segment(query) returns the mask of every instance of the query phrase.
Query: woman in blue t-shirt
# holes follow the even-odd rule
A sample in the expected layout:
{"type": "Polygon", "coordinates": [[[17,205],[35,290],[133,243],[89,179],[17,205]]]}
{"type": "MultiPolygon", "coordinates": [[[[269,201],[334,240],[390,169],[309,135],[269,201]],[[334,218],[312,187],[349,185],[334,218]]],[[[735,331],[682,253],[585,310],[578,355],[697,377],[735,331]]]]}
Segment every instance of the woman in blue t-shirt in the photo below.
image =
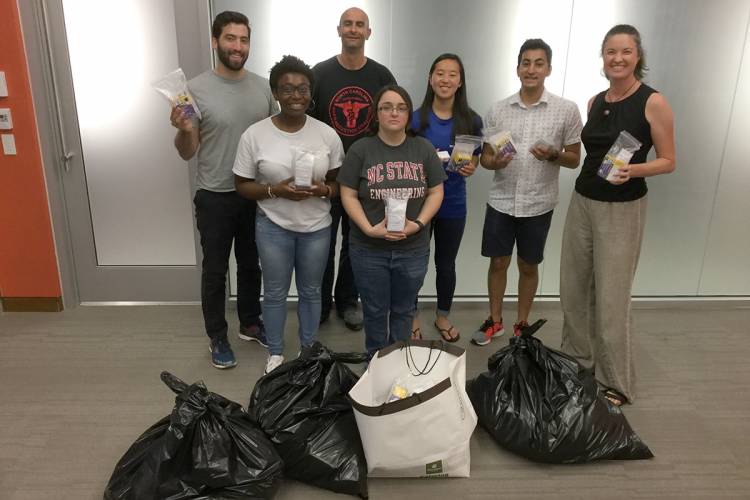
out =
{"type": "MultiPolygon", "coordinates": [[[[412,114],[411,127],[415,133],[428,139],[436,149],[444,167],[448,166],[448,159],[452,151],[456,135],[482,135],[482,121],[478,114],[469,107],[466,94],[464,65],[456,54],[445,53],[437,57],[430,68],[428,84],[422,106],[412,114]]],[[[444,198],[439,211],[433,220],[433,230],[435,241],[435,253],[434,258],[436,270],[437,310],[434,324],[444,341],[454,342],[459,339],[460,334],[448,317],[451,309],[456,283],[455,262],[464,230],[467,212],[466,203],[466,178],[474,174],[479,157],[475,155],[470,163],[460,168],[457,172],[445,170],[448,177],[444,184],[444,198]]],[[[421,338],[419,318],[415,314],[412,329],[412,338],[421,338]]]]}

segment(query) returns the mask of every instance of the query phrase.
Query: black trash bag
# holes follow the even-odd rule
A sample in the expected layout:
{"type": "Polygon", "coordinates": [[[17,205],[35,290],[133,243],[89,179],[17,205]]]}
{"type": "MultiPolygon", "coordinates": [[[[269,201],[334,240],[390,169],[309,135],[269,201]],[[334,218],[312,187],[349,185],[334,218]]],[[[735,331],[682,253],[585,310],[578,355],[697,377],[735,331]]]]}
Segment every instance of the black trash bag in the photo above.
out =
{"type": "Polygon", "coordinates": [[[247,412],[272,441],[283,460],[285,476],[336,492],[367,497],[367,465],[352,407],[346,396],[359,379],[344,363],[362,363],[368,361],[365,353],[334,353],[316,341],[312,346],[303,349],[299,357],[283,364],[258,380],[251,395],[247,412]]]}
{"type": "Polygon", "coordinates": [[[545,347],[540,340],[532,336],[547,320],[540,320],[523,330],[521,336],[510,338],[510,344],[497,352],[488,359],[488,371],[467,382],[467,391],[481,424],[501,446],[534,461],[552,463],[579,463],[602,459],[646,459],[654,457],[651,451],[632,429],[620,409],[608,401],[600,391],[594,377],[573,358],[561,352],[545,347]]]}
{"type": "Polygon", "coordinates": [[[271,499],[278,488],[283,472],[283,464],[277,452],[264,434],[252,421],[240,405],[208,390],[201,381],[189,386],[168,372],[162,372],[161,378],[168,387],[178,395],[171,415],[160,420],[141,435],[118,462],[104,492],[104,500],[117,499],[139,500],[164,499],[174,500],[191,499],[271,499]]]}

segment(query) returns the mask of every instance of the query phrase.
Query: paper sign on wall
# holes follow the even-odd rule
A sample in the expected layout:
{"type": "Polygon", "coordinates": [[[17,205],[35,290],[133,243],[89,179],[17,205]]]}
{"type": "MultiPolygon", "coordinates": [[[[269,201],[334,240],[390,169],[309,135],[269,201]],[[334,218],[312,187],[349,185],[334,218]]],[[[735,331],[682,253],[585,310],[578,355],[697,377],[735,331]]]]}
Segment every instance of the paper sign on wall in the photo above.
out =
{"type": "Polygon", "coordinates": [[[8,91],[6,78],[5,73],[4,71],[0,71],[0,97],[7,97],[8,95],[8,91]]]}
{"type": "Polygon", "coordinates": [[[12,120],[11,111],[9,108],[0,108],[0,130],[9,130],[13,128],[12,124],[12,120]]]}
{"type": "Polygon", "coordinates": [[[2,134],[0,136],[2,144],[3,153],[6,155],[16,155],[16,148],[15,144],[14,135],[10,134],[2,134]]]}

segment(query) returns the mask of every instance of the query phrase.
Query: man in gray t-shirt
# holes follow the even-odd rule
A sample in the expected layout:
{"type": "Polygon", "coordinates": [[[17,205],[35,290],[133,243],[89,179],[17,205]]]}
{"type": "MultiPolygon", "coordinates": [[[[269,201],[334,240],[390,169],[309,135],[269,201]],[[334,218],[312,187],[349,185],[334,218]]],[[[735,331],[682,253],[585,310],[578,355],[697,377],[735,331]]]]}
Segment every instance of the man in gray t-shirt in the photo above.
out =
{"type": "Polygon", "coordinates": [[[240,13],[227,11],[217,15],[212,26],[212,44],[217,56],[217,67],[190,80],[187,84],[201,114],[200,120],[190,116],[179,107],[172,108],[171,119],[173,126],[178,129],[174,144],[181,157],[187,161],[197,154],[197,190],[194,200],[196,216],[203,254],[201,284],[201,298],[206,332],[209,337],[213,365],[218,368],[230,368],[237,364],[227,337],[228,326],[225,317],[225,293],[229,256],[233,243],[237,265],[237,306],[240,324],[239,338],[266,344],[260,304],[261,273],[259,265],[254,232],[256,203],[238,195],[235,191],[232,169],[240,136],[250,125],[275,113],[277,108],[267,80],[243,69],[249,53],[250,28],[247,17],[240,13]]]}

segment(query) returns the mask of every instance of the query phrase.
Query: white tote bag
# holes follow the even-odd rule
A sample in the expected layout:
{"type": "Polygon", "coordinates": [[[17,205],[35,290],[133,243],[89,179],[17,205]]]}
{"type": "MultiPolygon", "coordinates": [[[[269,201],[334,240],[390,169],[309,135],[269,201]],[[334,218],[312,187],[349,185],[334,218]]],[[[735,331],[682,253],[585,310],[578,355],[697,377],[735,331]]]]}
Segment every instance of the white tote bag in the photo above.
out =
{"type": "Polygon", "coordinates": [[[441,341],[412,340],[398,342],[377,352],[365,373],[349,393],[365,454],[370,477],[470,477],[470,458],[469,441],[477,422],[477,417],[465,390],[465,350],[441,341]],[[396,379],[406,386],[421,388],[412,395],[388,403],[396,379]]]}

